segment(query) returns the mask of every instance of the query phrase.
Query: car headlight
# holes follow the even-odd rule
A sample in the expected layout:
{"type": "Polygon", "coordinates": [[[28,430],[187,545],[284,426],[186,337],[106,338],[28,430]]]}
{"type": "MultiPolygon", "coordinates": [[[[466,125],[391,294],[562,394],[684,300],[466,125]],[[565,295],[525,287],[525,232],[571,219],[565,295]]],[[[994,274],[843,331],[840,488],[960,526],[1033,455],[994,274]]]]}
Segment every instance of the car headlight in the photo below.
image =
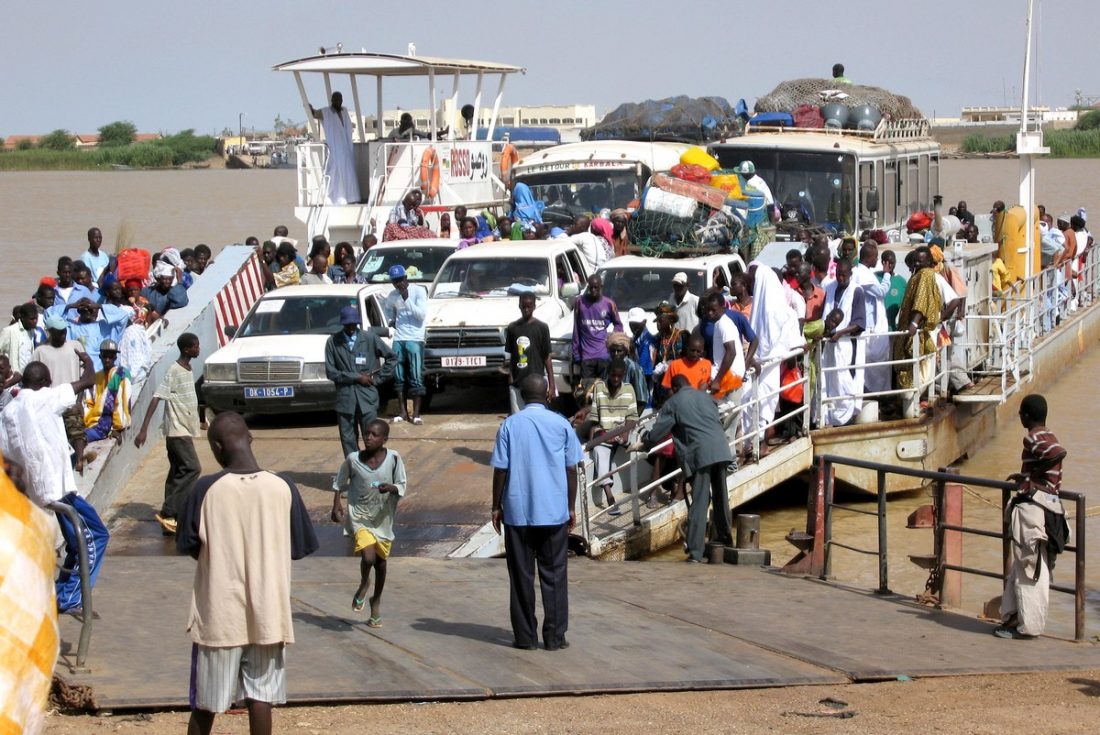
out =
{"type": "Polygon", "coordinates": [[[236,382],[236,363],[213,363],[207,362],[204,366],[204,375],[206,380],[212,382],[236,382]]]}
{"type": "Polygon", "coordinates": [[[564,340],[551,340],[551,355],[553,359],[567,362],[571,360],[572,356],[572,340],[562,339],[564,340]]]}
{"type": "Polygon", "coordinates": [[[302,381],[308,381],[327,380],[327,377],[324,363],[305,363],[302,372],[302,381]]]}

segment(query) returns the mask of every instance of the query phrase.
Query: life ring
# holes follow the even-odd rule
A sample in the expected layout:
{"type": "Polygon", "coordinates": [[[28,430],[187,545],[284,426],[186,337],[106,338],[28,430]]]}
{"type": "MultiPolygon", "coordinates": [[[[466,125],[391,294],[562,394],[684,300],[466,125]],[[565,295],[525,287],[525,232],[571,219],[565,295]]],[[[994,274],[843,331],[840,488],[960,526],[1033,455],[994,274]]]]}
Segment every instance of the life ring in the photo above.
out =
{"type": "Polygon", "coordinates": [[[512,167],[519,162],[520,158],[517,150],[513,144],[509,143],[502,150],[500,161],[500,173],[502,182],[510,188],[512,181],[512,167]]]}
{"type": "Polygon", "coordinates": [[[438,195],[440,187],[440,163],[438,155],[434,147],[428,147],[422,155],[420,166],[419,188],[424,196],[428,199],[433,199],[438,195]]]}

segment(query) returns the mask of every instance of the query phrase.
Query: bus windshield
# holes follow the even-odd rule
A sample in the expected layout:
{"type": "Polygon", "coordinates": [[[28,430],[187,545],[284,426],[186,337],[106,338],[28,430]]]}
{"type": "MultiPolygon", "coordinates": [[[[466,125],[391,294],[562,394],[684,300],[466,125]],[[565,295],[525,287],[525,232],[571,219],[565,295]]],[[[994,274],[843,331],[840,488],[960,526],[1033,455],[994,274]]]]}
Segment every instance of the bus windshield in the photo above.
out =
{"type": "Polygon", "coordinates": [[[535,198],[544,202],[546,206],[543,215],[543,221],[552,226],[564,226],[572,223],[576,216],[583,214],[595,214],[604,209],[625,208],[630,202],[638,197],[637,178],[634,169],[607,169],[593,168],[537,173],[517,176],[517,182],[525,183],[530,187],[535,198]]]}
{"type": "Polygon", "coordinates": [[[789,218],[791,212],[797,212],[801,219],[809,223],[831,225],[839,231],[855,232],[855,163],[852,155],[834,152],[801,151],[761,148],[716,146],[714,150],[722,169],[734,169],[743,161],[752,161],[758,175],[768,184],[777,203],[789,218]]]}

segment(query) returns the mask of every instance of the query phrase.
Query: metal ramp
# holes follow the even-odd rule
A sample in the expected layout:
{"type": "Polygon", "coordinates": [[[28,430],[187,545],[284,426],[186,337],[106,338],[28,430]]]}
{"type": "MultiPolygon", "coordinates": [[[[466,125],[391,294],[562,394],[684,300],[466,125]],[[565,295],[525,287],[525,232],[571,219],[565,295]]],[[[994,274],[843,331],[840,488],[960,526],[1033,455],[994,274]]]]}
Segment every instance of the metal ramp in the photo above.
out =
{"type": "Polygon", "coordinates": [[[1020,383],[1010,374],[1005,376],[1004,380],[999,376],[987,376],[974,381],[973,386],[955,394],[952,400],[956,403],[969,404],[983,404],[987,403],[998,404],[1002,403],[1010,396],[1018,390],[1020,383]]]}

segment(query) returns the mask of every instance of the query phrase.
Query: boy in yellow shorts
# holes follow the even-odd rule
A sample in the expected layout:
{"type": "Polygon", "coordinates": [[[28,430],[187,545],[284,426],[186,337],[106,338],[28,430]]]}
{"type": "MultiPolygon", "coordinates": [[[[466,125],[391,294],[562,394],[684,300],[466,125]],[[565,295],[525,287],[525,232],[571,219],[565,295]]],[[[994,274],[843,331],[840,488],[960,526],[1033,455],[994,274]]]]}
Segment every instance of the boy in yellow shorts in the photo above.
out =
{"type": "Polygon", "coordinates": [[[346,491],[347,497],[346,528],[354,540],[356,554],[360,555],[361,582],[353,598],[352,609],[357,612],[364,610],[372,568],[375,573],[374,594],[369,598],[370,614],[367,624],[371,627],[381,627],[380,602],[386,577],[387,563],[394,537],[393,523],[399,498],[405,495],[407,482],[405,466],[399,454],[384,447],[389,435],[389,424],[377,418],[369,423],[363,439],[364,450],[348,455],[338,471],[333,487],[335,492],[331,517],[334,522],[341,522],[345,517],[340,495],[346,491]]]}

